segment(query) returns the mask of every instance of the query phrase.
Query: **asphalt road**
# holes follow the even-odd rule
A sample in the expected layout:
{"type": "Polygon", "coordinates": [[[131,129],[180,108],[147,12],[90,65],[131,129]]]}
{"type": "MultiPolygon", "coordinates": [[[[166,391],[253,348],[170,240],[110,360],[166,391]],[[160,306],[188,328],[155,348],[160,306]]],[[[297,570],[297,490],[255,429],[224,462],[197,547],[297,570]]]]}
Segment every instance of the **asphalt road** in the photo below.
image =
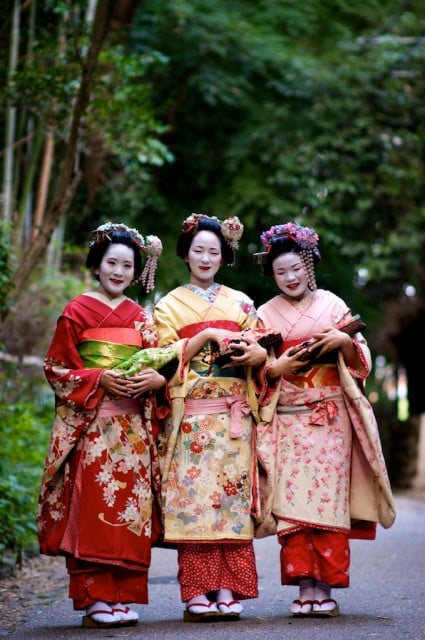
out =
{"type": "Polygon", "coordinates": [[[80,614],[73,611],[70,600],[63,598],[29,614],[19,626],[6,635],[7,640],[67,640],[83,638],[162,638],[208,640],[226,638],[238,640],[330,640],[425,640],[425,495],[401,494],[396,497],[397,521],[390,530],[379,529],[376,541],[352,541],[351,584],[350,589],[334,590],[333,595],[340,601],[341,617],[325,619],[293,618],[288,611],[288,605],[297,595],[296,587],[281,587],[279,580],[279,547],[273,537],[255,542],[261,594],[257,600],[245,601],[241,620],[234,622],[215,622],[199,624],[184,623],[176,576],[176,551],[155,549],[150,575],[150,605],[136,607],[140,615],[138,626],[119,629],[82,629],[80,614]]]}

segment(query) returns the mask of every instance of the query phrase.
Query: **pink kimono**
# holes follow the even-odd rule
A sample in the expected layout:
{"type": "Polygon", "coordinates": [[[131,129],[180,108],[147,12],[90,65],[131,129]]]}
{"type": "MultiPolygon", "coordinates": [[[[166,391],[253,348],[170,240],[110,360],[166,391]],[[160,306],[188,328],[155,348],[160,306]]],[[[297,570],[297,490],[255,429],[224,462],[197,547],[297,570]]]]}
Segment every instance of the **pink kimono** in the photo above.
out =
{"type": "MultiPolygon", "coordinates": [[[[394,522],[395,511],[375,418],[372,409],[363,392],[363,381],[370,372],[370,354],[364,338],[358,332],[353,342],[358,353],[358,369],[347,368],[341,354],[336,355],[333,362],[313,366],[303,373],[283,378],[274,417],[271,421],[258,424],[258,452],[261,469],[261,487],[262,515],[257,528],[257,536],[277,534],[283,547],[281,556],[282,584],[297,584],[300,575],[321,580],[332,586],[348,586],[349,537],[374,538],[377,521],[387,528],[394,522]],[[319,555],[332,557],[336,567],[317,566],[317,556],[308,557],[312,545],[317,547],[319,555]]],[[[352,318],[351,312],[341,299],[329,291],[317,290],[310,306],[302,311],[279,295],[259,308],[258,315],[265,327],[279,329],[283,338],[282,351],[331,326],[342,326],[352,318]]]]}

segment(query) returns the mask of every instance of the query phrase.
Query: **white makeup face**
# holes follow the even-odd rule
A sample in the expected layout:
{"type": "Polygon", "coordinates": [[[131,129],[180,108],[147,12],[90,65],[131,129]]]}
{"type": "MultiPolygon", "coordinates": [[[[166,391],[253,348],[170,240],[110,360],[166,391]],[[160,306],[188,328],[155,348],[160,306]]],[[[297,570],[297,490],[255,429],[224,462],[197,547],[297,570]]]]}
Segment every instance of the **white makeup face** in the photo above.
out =
{"type": "Polygon", "coordinates": [[[196,234],[192,241],[186,260],[188,262],[190,270],[190,283],[205,289],[212,285],[215,277],[222,263],[222,257],[221,244],[220,240],[214,232],[203,230],[196,234]]]}
{"type": "Polygon", "coordinates": [[[305,296],[308,291],[307,275],[303,263],[299,254],[294,252],[280,254],[273,262],[273,271],[275,282],[283,294],[290,298],[299,300],[305,296]]]}
{"type": "Polygon", "coordinates": [[[103,257],[100,265],[97,271],[100,283],[99,292],[112,299],[120,296],[131,283],[134,278],[134,253],[132,249],[126,245],[122,244],[111,244],[106,251],[103,257]]]}

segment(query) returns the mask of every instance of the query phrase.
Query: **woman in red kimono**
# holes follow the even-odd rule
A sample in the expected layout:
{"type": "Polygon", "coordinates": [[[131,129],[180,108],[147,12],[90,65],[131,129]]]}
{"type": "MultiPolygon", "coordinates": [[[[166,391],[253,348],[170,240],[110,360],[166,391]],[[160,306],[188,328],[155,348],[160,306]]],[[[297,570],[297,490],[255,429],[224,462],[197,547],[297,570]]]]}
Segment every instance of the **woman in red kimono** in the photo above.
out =
{"type": "Polygon", "coordinates": [[[130,602],[144,603],[148,601],[147,581],[152,542],[158,534],[159,522],[154,496],[160,478],[155,443],[158,419],[168,410],[159,402],[165,383],[165,377],[151,366],[131,377],[125,377],[118,367],[141,349],[156,347],[157,337],[152,317],[149,312],[124,295],[125,288],[140,279],[152,289],[156,261],[162,247],[159,239],[154,236],[143,237],[135,230],[123,224],[108,223],[93,231],[86,263],[99,283],[97,290],[79,295],[67,305],[58,319],[57,327],[45,359],[45,374],[56,396],[56,414],[40,494],[37,522],[41,552],[50,555],[65,555],[69,578],[69,594],[76,610],[86,610],[82,622],[85,627],[118,626],[138,623],[138,613],[127,606],[130,602]],[[142,253],[148,257],[142,274],[142,253]]]}
{"type": "Polygon", "coordinates": [[[386,527],[391,526],[395,516],[394,505],[373,411],[363,391],[363,382],[370,372],[371,358],[365,339],[355,326],[352,333],[348,328],[354,318],[346,303],[332,292],[317,288],[314,267],[320,258],[317,233],[312,229],[290,222],[272,227],[260,236],[266,252],[257,254],[266,274],[273,277],[281,292],[258,309],[259,318],[265,326],[280,330],[283,342],[277,358],[267,371],[270,379],[282,379],[275,418],[271,424],[258,424],[258,452],[267,478],[262,496],[262,534],[276,533],[281,545],[281,582],[286,585],[299,585],[299,595],[289,608],[297,616],[336,616],[339,612],[338,604],[331,596],[332,587],[348,587],[350,558],[349,537],[374,538],[377,522],[386,527]]]}

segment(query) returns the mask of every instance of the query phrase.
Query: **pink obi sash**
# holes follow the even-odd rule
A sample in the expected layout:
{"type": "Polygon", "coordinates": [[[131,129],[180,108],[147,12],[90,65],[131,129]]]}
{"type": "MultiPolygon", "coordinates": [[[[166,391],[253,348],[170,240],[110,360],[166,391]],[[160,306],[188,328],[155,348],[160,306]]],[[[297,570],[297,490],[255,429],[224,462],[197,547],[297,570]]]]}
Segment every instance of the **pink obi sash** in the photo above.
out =
{"type": "Polygon", "coordinates": [[[118,415],[133,414],[140,413],[140,404],[138,399],[121,397],[112,399],[106,396],[100,404],[97,415],[99,417],[109,417],[118,415]]]}
{"type": "Polygon", "coordinates": [[[251,410],[247,402],[245,394],[237,396],[229,396],[207,399],[188,399],[185,403],[185,415],[196,415],[203,414],[224,413],[230,411],[230,434],[231,438],[239,438],[242,434],[242,418],[249,415],[251,410]]]}

